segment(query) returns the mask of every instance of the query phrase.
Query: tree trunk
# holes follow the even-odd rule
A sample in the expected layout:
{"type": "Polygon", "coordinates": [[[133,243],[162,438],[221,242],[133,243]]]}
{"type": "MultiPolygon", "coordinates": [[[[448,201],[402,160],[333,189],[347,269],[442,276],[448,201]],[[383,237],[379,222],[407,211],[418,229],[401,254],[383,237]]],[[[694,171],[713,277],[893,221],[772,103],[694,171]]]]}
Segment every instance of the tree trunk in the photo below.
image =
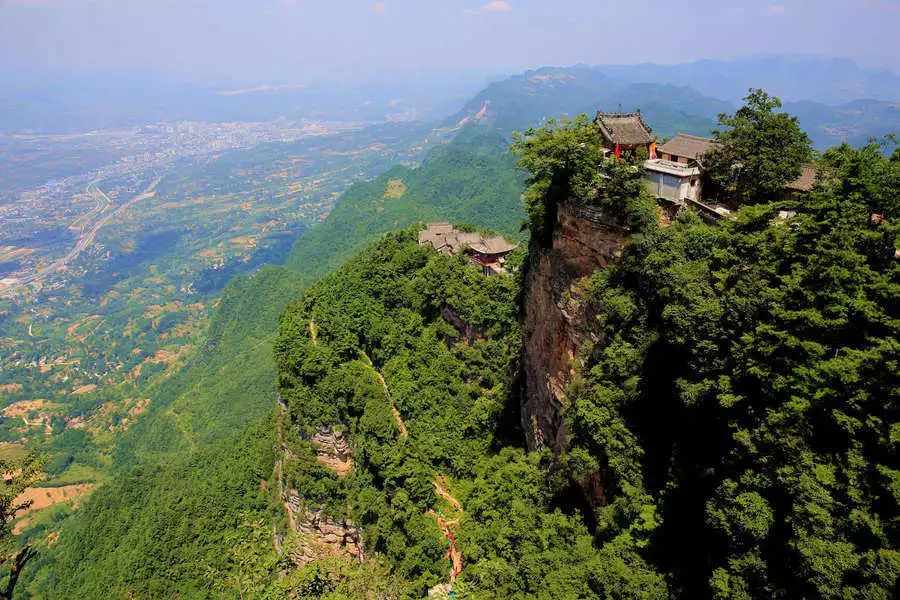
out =
{"type": "Polygon", "coordinates": [[[10,569],[9,579],[7,583],[6,588],[0,595],[0,600],[11,600],[15,586],[22,571],[25,565],[36,553],[30,547],[25,545],[17,554],[10,569]]]}

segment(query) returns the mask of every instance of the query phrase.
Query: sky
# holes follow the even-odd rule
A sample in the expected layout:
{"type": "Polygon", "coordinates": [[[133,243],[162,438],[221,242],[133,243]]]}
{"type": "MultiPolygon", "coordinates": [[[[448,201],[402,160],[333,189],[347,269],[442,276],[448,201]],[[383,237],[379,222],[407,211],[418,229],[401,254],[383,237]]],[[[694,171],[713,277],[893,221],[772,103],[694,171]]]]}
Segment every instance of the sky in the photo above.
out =
{"type": "Polygon", "coordinates": [[[427,73],[507,73],[544,65],[659,63],[678,63],[704,58],[730,58],[759,54],[815,54],[852,57],[865,65],[900,69],[900,0],[585,0],[0,0],[0,68],[16,70],[65,69],[69,70],[140,69],[193,78],[289,83],[393,74],[416,76],[427,73]]]}

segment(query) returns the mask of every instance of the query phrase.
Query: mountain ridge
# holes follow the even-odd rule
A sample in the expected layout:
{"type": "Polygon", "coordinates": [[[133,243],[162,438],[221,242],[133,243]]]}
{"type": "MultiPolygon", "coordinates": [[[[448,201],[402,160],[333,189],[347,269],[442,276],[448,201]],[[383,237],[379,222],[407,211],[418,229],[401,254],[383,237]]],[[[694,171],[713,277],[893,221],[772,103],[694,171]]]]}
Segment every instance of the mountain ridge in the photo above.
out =
{"type": "MultiPolygon", "coordinates": [[[[734,104],[689,85],[675,76],[655,82],[617,79],[599,67],[544,67],[492,83],[473,98],[457,113],[445,120],[445,124],[463,122],[486,123],[507,135],[524,130],[547,119],[584,113],[590,116],[597,110],[615,112],[640,110],[646,122],[661,137],[668,138],[679,132],[707,135],[716,127],[718,114],[734,111],[734,104]]],[[[886,100],[862,99],[857,97],[831,104],[810,100],[784,102],[784,111],[797,115],[803,127],[808,131],[817,149],[824,149],[845,141],[854,145],[863,145],[872,137],[880,137],[900,130],[900,82],[896,97],[886,100]]],[[[744,78],[740,95],[745,96],[751,84],[744,78]]]]}

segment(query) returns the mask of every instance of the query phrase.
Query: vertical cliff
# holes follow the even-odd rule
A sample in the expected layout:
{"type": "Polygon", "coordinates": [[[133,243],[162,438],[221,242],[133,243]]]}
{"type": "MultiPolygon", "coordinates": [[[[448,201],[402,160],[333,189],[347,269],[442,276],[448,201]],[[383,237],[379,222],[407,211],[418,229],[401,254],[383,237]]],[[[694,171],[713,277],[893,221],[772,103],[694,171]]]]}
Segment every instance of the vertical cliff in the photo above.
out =
{"type": "Polygon", "coordinates": [[[555,210],[555,224],[552,237],[547,246],[532,245],[529,269],[525,277],[522,308],[523,341],[522,364],[523,399],[522,418],[528,444],[531,449],[550,447],[558,451],[568,446],[563,417],[568,405],[565,391],[577,372],[582,345],[589,340],[598,345],[603,342],[593,309],[584,299],[583,280],[597,269],[618,260],[630,234],[628,229],[598,209],[572,201],[558,203],[555,210]]]}

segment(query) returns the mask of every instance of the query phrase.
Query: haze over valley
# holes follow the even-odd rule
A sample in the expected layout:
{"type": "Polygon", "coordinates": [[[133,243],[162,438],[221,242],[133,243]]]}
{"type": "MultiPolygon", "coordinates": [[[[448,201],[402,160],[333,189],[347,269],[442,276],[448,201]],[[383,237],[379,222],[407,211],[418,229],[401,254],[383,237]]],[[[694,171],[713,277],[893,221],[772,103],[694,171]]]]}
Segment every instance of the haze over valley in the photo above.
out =
{"type": "Polygon", "coordinates": [[[677,10],[648,3],[558,6],[527,2],[461,2],[429,9],[410,2],[355,2],[343,9],[311,3],[169,3],[0,0],[0,461],[3,465],[0,598],[600,598],[890,597],[900,577],[897,522],[897,220],[900,90],[897,2],[753,4],[740,8],[699,0],[677,10]]]}

